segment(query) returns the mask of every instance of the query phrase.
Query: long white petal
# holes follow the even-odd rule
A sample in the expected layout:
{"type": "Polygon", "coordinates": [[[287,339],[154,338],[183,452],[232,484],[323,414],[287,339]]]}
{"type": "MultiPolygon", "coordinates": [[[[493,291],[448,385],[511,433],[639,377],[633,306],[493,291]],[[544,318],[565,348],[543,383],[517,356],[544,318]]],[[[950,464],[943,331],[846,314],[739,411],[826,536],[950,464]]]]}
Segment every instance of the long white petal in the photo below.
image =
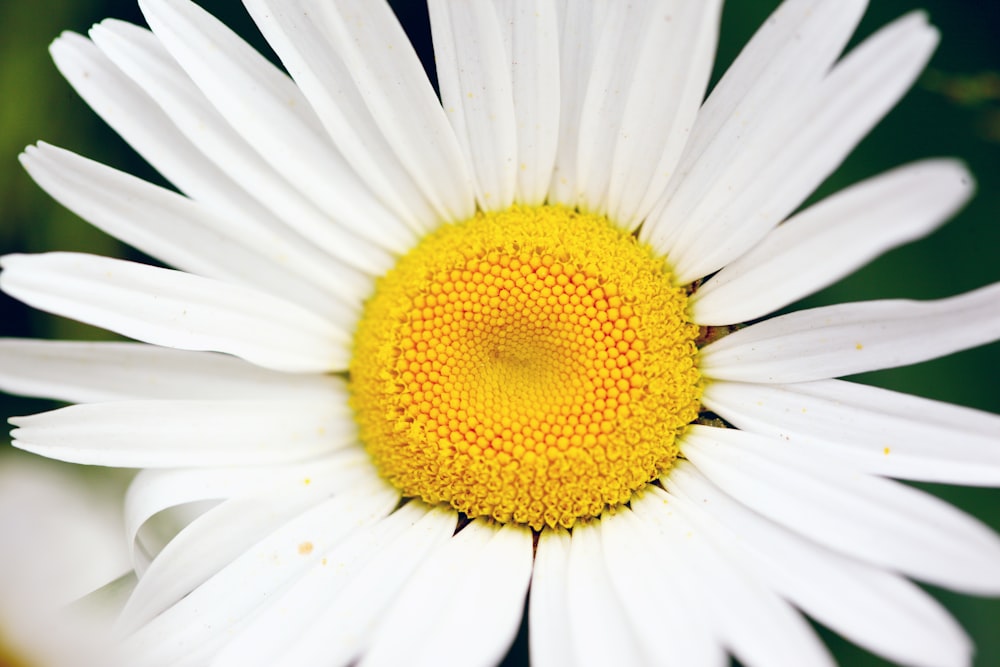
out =
{"type": "Polygon", "coordinates": [[[32,339],[0,339],[0,388],[5,392],[78,403],[139,399],[235,400],[244,399],[321,399],[336,402],[344,399],[342,381],[330,375],[284,373],[261,368],[231,356],[208,352],[193,352],[136,343],[51,341],[32,339]]]}
{"type": "Polygon", "coordinates": [[[517,202],[531,205],[540,205],[546,198],[554,164],[558,140],[560,105],[560,73],[558,23],[555,2],[548,0],[525,2],[518,0],[494,0],[511,78],[511,87],[517,131],[517,202]]]}
{"type": "MultiPolygon", "coordinates": [[[[288,587],[296,578],[319,562],[323,554],[352,533],[383,518],[398,501],[398,493],[382,481],[374,477],[316,505],[272,531],[260,531],[257,540],[185,597],[125,640],[124,650],[137,656],[136,664],[172,665],[193,649],[205,644],[215,645],[230,638],[230,632],[239,630],[272,597],[288,587]]],[[[189,545],[184,553],[174,557],[185,559],[194,551],[189,545]]],[[[164,553],[158,560],[167,559],[164,553]]]]}
{"type": "Polygon", "coordinates": [[[833,550],[933,583],[964,592],[991,594],[1000,591],[1000,538],[983,524],[933,496],[890,480],[872,477],[838,465],[835,459],[825,459],[814,452],[802,452],[795,444],[735,430],[694,426],[684,436],[680,451],[725,492],[761,514],[833,550]]]}
{"type": "Polygon", "coordinates": [[[463,158],[461,149],[408,38],[387,3],[367,0],[335,0],[311,7],[310,15],[321,27],[330,45],[337,51],[375,122],[405,168],[438,213],[439,221],[461,221],[471,216],[475,211],[474,189],[471,168],[463,158]]]}
{"type": "Polygon", "coordinates": [[[566,652],[571,655],[573,664],[592,666],[615,664],[639,665],[649,658],[642,655],[636,634],[627,621],[624,610],[627,601],[619,599],[611,581],[605,561],[600,530],[594,522],[576,524],[571,535],[566,580],[569,628],[571,645],[566,652]]]}
{"type": "Polygon", "coordinates": [[[239,356],[261,366],[293,372],[320,372],[347,367],[351,322],[340,322],[338,327],[300,307],[252,289],[174,271],[114,259],[75,253],[49,253],[38,255],[9,255],[0,259],[0,286],[4,291],[38,309],[77,319],[145,342],[183,349],[221,351],[239,356]]]}
{"type": "Polygon", "coordinates": [[[226,646],[212,667],[243,666],[279,667],[317,664],[346,665],[355,660],[367,644],[372,629],[405,585],[414,570],[427,558],[432,558],[452,537],[457,521],[457,512],[444,508],[431,509],[419,501],[411,501],[394,513],[375,524],[363,528],[323,555],[319,563],[315,565],[255,618],[226,646]]]}
{"type": "Polygon", "coordinates": [[[537,667],[557,667],[564,664],[572,650],[567,593],[568,564],[571,538],[568,532],[562,529],[554,530],[546,528],[541,531],[537,544],[528,607],[529,632],[528,637],[531,664],[537,667]]]}
{"type": "Polygon", "coordinates": [[[512,524],[496,527],[482,520],[475,520],[458,533],[434,558],[424,561],[388,612],[371,639],[371,647],[358,664],[362,666],[410,664],[415,665],[438,665],[457,661],[465,665],[496,665],[513,641],[520,623],[532,568],[532,535],[527,528],[512,524]]]}
{"type": "Polygon", "coordinates": [[[445,0],[430,0],[428,4],[442,104],[475,177],[478,203],[483,210],[501,210],[513,204],[517,180],[517,133],[509,65],[500,32],[499,17],[490,2],[456,3],[445,0]]]}
{"type": "MultiPolygon", "coordinates": [[[[101,230],[178,269],[211,278],[243,284],[290,301],[335,320],[347,317],[358,310],[371,289],[372,281],[370,277],[341,264],[330,257],[325,284],[304,280],[285,264],[290,257],[245,245],[242,230],[233,225],[230,218],[178,194],[54,146],[41,144],[36,147],[28,147],[20,157],[22,164],[37,183],[59,202],[101,230]]],[[[279,253],[287,249],[277,247],[279,253]]]]}
{"type": "Polygon", "coordinates": [[[684,228],[671,242],[667,255],[680,283],[686,283],[714,272],[748,250],[804,201],[911,86],[935,47],[939,36],[922,14],[912,14],[884,28],[842,60],[823,82],[789,104],[786,113],[773,115],[741,150],[730,152],[733,157],[706,192],[700,193],[692,208],[680,211],[672,200],[661,216],[671,217],[683,216],[684,228]]]}
{"type": "Polygon", "coordinates": [[[581,122],[580,171],[587,207],[607,214],[619,225],[633,229],[649,213],[674,172],[704,96],[713,63],[722,5],[719,0],[691,3],[678,0],[657,0],[645,3],[612,3],[608,22],[614,24],[622,13],[624,26],[620,34],[609,28],[594,55],[595,69],[584,103],[581,122]]]}
{"type": "Polygon", "coordinates": [[[717,534],[698,523],[686,500],[651,486],[645,494],[631,503],[634,512],[643,522],[651,541],[660,554],[674,552],[683,565],[685,575],[694,582],[711,616],[702,619],[739,661],[751,667],[767,667],[771,665],[822,665],[833,667],[833,662],[826,649],[802,616],[776,594],[746,565],[731,537],[717,534]]]}
{"type": "Polygon", "coordinates": [[[703,325],[725,325],[757,319],[831,284],[888,250],[928,234],[954,214],[973,195],[973,179],[964,166],[954,160],[928,160],[899,168],[841,191],[780,225],[751,250],[722,269],[692,295],[692,320],[703,325]]]}
{"type": "Polygon", "coordinates": [[[800,311],[770,319],[740,330],[701,349],[701,368],[706,376],[716,379],[746,382],[783,383],[824,379],[921,362],[1000,339],[1000,282],[957,296],[933,301],[887,300],[843,304],[800,311]]]}
{"type": "Polygon", "coordinates": [[[743,548],[747,560],[776,591],[817,620],[867,649],[896,662],[927,667],[949,665],[956,667],[968,664],[972,653],[972,644],[959,625],[931,596],[900,576],[827,550],[770,522],[727,496],[701,475],[693,465],[683,461],[678,463],[662,481],[672,495],[686,498],[701,527],[709,528],[717,521],[732,533],[743,548]]]}
{"type": "Polygon", "coordinates": [[[600,519],[601,540],[611,582],[623,607],[631,628],[637,637],[649,664],[672,664],[688,667],[721,667],[729,664],[727,654],[711,631],[699,596],[693,589],[695,582],[686,587],[680,580],[688,575],[679,565],[679,559],[664,560],[642,529],[641,521],[627,508],[618,508],[613,515],[607,514],[600,519]]]}
{"type": "Polygon", "coordinates": [[[283,463],[329,453],[357,442],[355,427],[345,401],[307,400],[256,400],[205,401],[121,401],[74,405],[31,416],[10,419],[15,428],[12,434],[16,447],[52,458],[79,463],[120,467],[164,467],[283,463]]]}
{"type": "Polygon", "coordinates": [[[314,11],[316,5],[302,0],[244,0],[244,4],[265,37],[314,109],[331,138],[351,166],[393,212],[416,230],[426,229],[438,216],[431,207],[424,194],[406,171],[369,111],[352,75],[337,51],[337,46],[324,30],[314,11]]]}
{"type": "Polygon", "coordinates": [[[789,441],[806,450],[817,450],[863,472],[921,481],[990,486],[1000,485],[1000,416],[984,412],[865,385],[834,380],[783,385],[712,382],[707,385],[702,399],[705,406],[741,429],[789,441]]]}
{"type": "MultiPolygon", "coordinates": [[[[219,21],[188,0],[140,0],[140,8],[157,37],[195,83],[238,133],[262,156],[333,220],[358,235],[391,249],[398,234],[407,232],[405,226],[381,204],[334,147],[307,101],[292,81],[219,21]]],[[[322,245],[335,249],[339,236],[332,233],[335,225],[317,225],[308,230],[310,237],[322,245]]]]}

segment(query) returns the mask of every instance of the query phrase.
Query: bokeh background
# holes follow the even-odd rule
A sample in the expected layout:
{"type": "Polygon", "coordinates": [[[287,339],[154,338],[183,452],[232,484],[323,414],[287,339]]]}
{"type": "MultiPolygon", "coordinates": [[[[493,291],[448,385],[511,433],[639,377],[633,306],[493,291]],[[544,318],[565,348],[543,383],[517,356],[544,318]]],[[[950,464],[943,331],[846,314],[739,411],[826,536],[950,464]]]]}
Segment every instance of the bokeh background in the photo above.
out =
{"type": "MultiPolygon", "coordinates": [[[[924,8],[942,32],[942,44],[917,85],[821,188],[814,199],[904,162],[932,156],[959,156],[969,164],[979,183],[976,199],[950,223],[927,239],[887,253],[860,272],[794,307],[890,297],[939,298],[1000,280],[1000,3],[992,0],[873,0],[853,43],[909,10],[924,8]]],[[[47,55],[47,44],[64,29],[85,32],[91,24],[109,16],[142,23],[141,14],[131,0],[0,0],[0,253],[69,250],[148,260],[94,229],[49,199],[25,174],[15,158],[26,145],[42,139],[157,182],[163,181],[91,112],[60,77],[47,55]]],[[[859,381],[1000,413],[1000,344],[994,344],[928,363],[861,376],[859,381]]],[[[977,666],[1000,665],[1000,600],[973,598],[931,589],[963,623],[978,645],[977,666]]],[[[0,335],[76,339],[105,339],[108,333],[33,311],[0,294],[0,335]]],[[[755,29],[778,4],[777,0],[732,0],[725,9],[715,79],[720,75],[755,29]]],[[[1000,530],[1000,490],[923,486],[1000,530]]],[[[429,68],[432,62],[427,14],[420,0],[401,0],[392,3],[429,68]]],[[[238,2],[232,0],[204,0],[200,3],[274,59],[238,2]]],[[[128,474],[72,467],[73,473],[104,493],[120,493],[128,474]]],[[[842,665],[884,665],[882,661],[821,629],[842,665]]],[[[43,401],[0,395],[0,414],[4,417],[41,411],[53,406],[43,401]]],[[[526,659],[523,632],[507,662],[521,665],[526,659]]],[[[0,462],[16,456],[4,434],[0,439],[0,462]]],[[[0,533],[0,549],[7,548],[6,537],[0,533]]],[[[948,442],[941,442],[942,455],[947,456],[948,442]]]]}

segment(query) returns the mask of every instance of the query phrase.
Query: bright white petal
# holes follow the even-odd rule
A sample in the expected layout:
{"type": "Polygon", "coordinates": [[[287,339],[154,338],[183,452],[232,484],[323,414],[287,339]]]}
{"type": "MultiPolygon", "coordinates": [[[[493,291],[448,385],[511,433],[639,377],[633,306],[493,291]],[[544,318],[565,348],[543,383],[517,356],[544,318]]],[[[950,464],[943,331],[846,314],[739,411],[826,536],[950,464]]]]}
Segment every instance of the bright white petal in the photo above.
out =
{"type": "Polygon", "coordinates": [[[371,289],[371,278],[342,266],[340,271],[328,272],[328,278],[336,281],[326,291],[296,276],[284,266],[280,258],[261,253],[243,243],[243,232],[233,227],[230,219],[178,194],[53,146],[42,144],[27,149],[21,156],[21,162],[33,179],[55,199],[99,229],[178,269],[211,278],[243,284],[290,301],[335,320],[351,316],[371,289]]]}
{"type": "Polygon", "coordinates": [[[899,576],[830,551],[781,528],[730,498],[701,475],[693,465],[683,461],[678,463],[662,481],[672,495],[686,498],[701,527],[711,527],[716,520],[732,533],[744,550],[746,562],[755,568],[775,590],[818,621],[869,650],[899,663],[929,667],[948,665],[958,667],[969,664],[973,646],[956,621],[926,592],[899,576]]]}
{"type": "Polygon", "coordinates": [[[351,73],[338,53],[337,47],[316,15],[315,4],[302,0],[244,0],[244,4],[263,34],[316,112],[327,132],[350,165],[392,211],[416,230],[426,229],[437,217],[424,194],[406,171],[369,111],[351,73]]]}
{"type": "Polygon", "coordinates": [[[1000,282],[959,296],[932,301],[884,300],[843,304],[800,311],[767,320],[738,331],[701,349],[701,369],[709,378],[745,382],[782,383],[816,380],[917,363],[988,343],[1000,338],[1000,282]]]}
{"type": "Polygon", "coordinates": [[[385,616],[371,640],[371,647],[358,664],[365,667],[376,665],[439,665],[457,661],[465,665],[495,665],[500,661],[512,642],[519,626],[532,569],[532,535],[527,528],[511,524],[497,527],[483,520],[475,520],[457,534],[432,558],[423,563],[385,616]]]}
{"type": "Polygon", "coordinates": [[[584,100],[594,64],[594,53],[606,26],[604,19],[608,9],[608,3],[579,2],[574,0],[558,0],[557,5],[559,26],[560,100],[559,135],[555,162],[549,192],[549,203],[560,204],[575,207],[579,202],[581,190],[577,175],[578,155],[581,140],[580,121],[584,108],[584,100]]]}
{"type": "Polygon", "coordinates": [[[558,21],[555,4],[552,0],[525,2],[517,0],[494,0],[510,72],[512,93],[517,132],[517,201],[529,205],[541,205],[546,198],[553,170],[558,139],[560,106],[560,75],[558,21]]]}
{"type": "MultiPolygon", "coordinates": [[[[398,493],[379,479],[372,477],[307,509],[300,507],[298,516],[287,514],[285,519],[256,532],[256,539],[239,551],[238,555],[178,602],[126,639],[125,650],[136,655],[138,664],[172,665],[190,651],[206,644],[215,645],[250,620],[263,604],[320,561],[323,554],[352,533],[385,517],[398,501],[398,493]]],[[[158,563],[164,560],[178,566],[177,573],[189,571],[180,568],[181,561],[189,561],[195,549],[189,546],[171,557],[164,551],[146,574],[149,578],[158,563]]],[[[205,534],[199,546],[211,546],[211,535],[205,534]]],[[[252,519],[255,513],[247,512],[244,516],[252,519]]],[[[160,581],[160,590],[168,580],[160,581]]]]}
{"type": "Polygon", "coordinates": [[[539,535],[535,556],[528,607],[529,630],[528,635],[531,664],[537,667],[557,667],[565,663],[572,650],[568,605],[567,578],[570,544],[571,539],[569,533],[562,529],[554,530],[546,528],[539,535]]]}
{"type": "Polygon", "coordinates": [[[991,486],[1000,485],[1000,416],[865,385],[835,380],[783,385],[712,382],[707,385],[702,399],[705,406],[741,429],[789,441],[809,450],[815,448],[862,472],[922,481],[991,486]]]}
{"type": "Polygon", "coordinates": [[[694,3],[677,0],[660,0],[642,3],[610,3],[609,26],[594,56],[595,67],[584,104],[581,122],[580,173],[588,208],[606,213],[619,225],[633,229],[650,211],[675,170],[707,88],[715,52],[722,2],[715,0],[694,3]]]}
{"type": "Polygon", "coordinates": [[[797,215],[775,229],[750,251],[722,269],[691,296],[692,319],[702,325],[727,325],[757,319],[831,284],[862,266],[885,251],[928,234],[949,218],[971,197],[974,187],[972,177],[960,163],[950,160],[928,160],[896,169],[842,191],[797,215]]]}
{"type": "Polygon", "coordinates": [[[453,536],[458,514],[447,508],[432,509],[417,501],[412,501],[385,519],[361,529],[330,551],[250,623],[224,650],[212,667],[272,667],[310,665],[346,665],[355,660],[367,644],[371,631],[384,611],[397,597],[414,570],[427,558],[432,558],[453,536]]]}
{"type": "Polygon", "coordinates": [[[16,447],[52,458],[78,463],[119,467],[165,467],[284,463],[329,453],[356,442],[355,426],[344,400],[333,402],[322,399],[284,401],[257,400],[202,401],[121,401],[74,405],[27,417],[12,418],[11,423],[16,427],[12,434],[16,447]]]}
{"type": "Polygon", "coordinates": [[[136,343],[48,341],[32,339],[0,339],[0,389],[12,393],[78,403],[139,399],[176,399],[199,400],[222,399],[321,399],[333,402],[344,400],[341,380],[329,375],[290,374],[260,368],[235,357],[209,352],[193,352],[136,343]]]}
{"type": "Polygon", "coordinates": [[[474,187],[470,167],[463,158],[461,149],[408,38],[387,3],[368,0],[335,0],[311,7],[310,17],[319,24],[329,43],[338,53],[376,124],[402,164],[438,213],[440,221],[459,221],[469,218],[475,212],[474,187]]]}
{"type": "Polygon", "coordinates": [[[638,640],[625,615],[625,606],[629,602],[619,598],[609,576],[603,552],[601,533],[595,522],[575,524],[571,537],[566,581],[570,646],[564,649],[563,655],[571,655],[573,664],[595,666],[616,664],[631,665],[644,664],[638,640]]]}
{"type": "Polygon", "coordinates": [[[834,666],[825,647],[802,616],[779,597],[747,566],[731,536],[718,534],[699,523],[685,500],[651,486],[646,494],[631,503],[634,512],[643,522],[659,554],[674,552],[683,565],[685,576],[694,581],[700,597],[710,614],[704,621],[736,658],[749,667],[768,667],[772,665],[834,666]]]}
{"type": "Polygon", "coordinates": [[[704,608],[692,586],[686,586],[679,580],[688,574],[680,567],[678,559],[664,560],[643,531],[641,522],[628,508],[617,508],[614,515],[607,514],[600,519],[601,540],[610,580],[624,609],[625,614],[650,664],[667,663],[687,667],[721,667],[729,664],[726,652],[712,634],[703,614],[704,608]]]}
{"type": "Polygon", "coordinates": [[[910,87],[936,47],[938,35],[922,14],[911,14],[881,30],[842,60],[826,79],[787,104],[788,109],[764,120],[758,133],[752,131],[739,149],[730,147],[729,160],[722,172],[713,172],[708,190],[683,198],[673,197],[659,216],[683,220],[683,227],[667,246],[653,243],[666,251],[679,283],[687,283],[716,271],[748,250],[807,198],[910,87]]]}
{"type": "MultiPolygon", "coordinates": [[[[148,23],[163,45],[230,124],[262,157],[334,221],[355,234],[392,249],[398,241],[398,234],[407,232],[405,226],[381,204],[336,150],[305,98],[291,80],[230,30],[201,8],[185,0],[141,0],[139,4],[148,23]]],[[[308,230],[308,235],[325,248],[335,250],[340,239],[334,224],[316,224],[308,230]]]]}
{"type": "Polygon", "coordinates": [[[436,63],[443,107],[461,145],[467,162],[472,165],[479,207],[485,210],[501,210],[513,204],[517,178],[517,132],[508,62],[500,31],[499,18],[491,4],[486,2],[456,3],[445,0],[430,0],[428,4],[436,63]]]}
{"type": "Polygon", "coordinates": [[[738,430],[694,426],[684,435],[680,450],[707,477],[727,493],[764,516],[831,549],[934,584],[970,593],[994,594],[1000,591],[1000,538],[980,522],[929,494],[893,481],[861,474],[813,451],[805,452],[787,441],[766,438],[738,430]]]}
{"type": "Polygon", "coordinates": [[[251,289],[174,271],[114,259],[74,253],[49,253],[38,255],[10,255],[0,259],[0,286],[4,291],[38,309],[68,317],[150,343],[183,349],[222,351],[238,356],[261,366],[293,372],[318,372],[347,367],[351,322],[339,322],[340,328],[301,307],[251,289]]]}

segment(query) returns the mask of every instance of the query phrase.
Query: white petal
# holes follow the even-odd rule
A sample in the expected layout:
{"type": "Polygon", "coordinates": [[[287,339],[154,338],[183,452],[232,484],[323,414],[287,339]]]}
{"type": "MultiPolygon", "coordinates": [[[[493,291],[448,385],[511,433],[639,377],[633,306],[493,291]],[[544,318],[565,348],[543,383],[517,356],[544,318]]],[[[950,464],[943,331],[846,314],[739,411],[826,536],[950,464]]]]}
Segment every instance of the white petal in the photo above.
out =
{"type": "Polygon", "coordinates": [[[16,447],[52,458],[78,463],[119,467],[161,467],[280,463],[301,460],[334,451],[356,442],[356,430],[345,400],[334,402],[316,399],[285,401],[256,400],[204,401],[121,401],[75,405],[31,416],[10,419],[16,429],[12,433],[16,447]]]}
{"type": "Polygon", "coordinates": [[[295,305],[251,289],[170,270],[96,256],[72,253],[50,253],[38,255],[10,255],[0,259],[0,288],[35,308],[77,319],[145,342],[183,349],[225,351],[265,367],[296,372],[317,372],[347,367],[350,323],[340,322],[342,329],[295,305]]]}
{"type": "Polygon", "coordinates": [[[739,150],[732,149],[724,172],[712,174],[715,179],[707,192],[698,192],[693,206],[675,198],[660,215],[683,219],[684,227],[672,241],[666,257],[676,271],[678,283],[687,283],[717,270],[748,250],[801,203],[833,171],[867,132],[884,116],[916,79],[937,43],[938,35],[921,14],[911,14],[880,31],[842,60],[826,79],[787,104],[788,109],[767,119],[739,150]]]}
{"type": "Polygon", "coordinates": [[[557,6],[559,26],[560,100],[559,135],[555,162],[549,192],[549,202],[574,207],[578,205],[581,193],[577,175],[578,155],[581,140],[580,121],[584,108],[584,100],[594,64],[594,55],[598,43],[606,27],[604,18],[608,10],[608,3],[579,2],[574,0],[558,0],[557,6]]]}
{"type": "Polygon", "coordinates": [[[649,657],[642,656],[638,640],[625,615],[626,600],[620,599],[611,582],[604,557],[601,532],[594,521],[586,524],[578,523],[574,526],[571,538],[567,576],[568,617],[571,644],[563,654],[573,655],[573,664],[594,666],[615,664],[632,665],[646,664],[649,657]]]}
{"type": "Polygon", "coordinates": [[[617,508],[615,514],[602,516],[600,526],[603,549],[609,575],[631,627],[651,664],[667,663],[692,667],[729,665],[728,656],[709,629],[708,619],[698,613],[705,608],[698,600],[699,594],[680,580],[688,576],[679,566],[679,559],[663,560],[643,530],[641,522],[628,508],[617,508]]]}
{"type": "MultiPolygon", "coordinates": [[[[316,266],[318,257],[338,257],[337,264],[343,263],[376,273],[389,263],[389,253],[379,245],[336,224],[336,220],[303,195],[288,178],[250,145],[212,104],[150,31],[128,23],[109,19],[93,27],[89,34],[106,56],[131,79],[132,95],[148,96],[167,114],[180,141],[193,143],[201,153],[200,160],[207,160],[239,185],[240,196],[228,195],[239,200],[240,208],[233,216],[229,211],[232,207],[228,202],[221,208],[238,221],[238,229],[253,240],[254,247],[269,250],[268,240],[280,241],[270,252],[287,254],[291,250],[309,261],[308,270],[321,273],[322,268],[316,266]],[[312,247],[319,244],[323,250],[312,247]]],[[[401,225],[387,227],[393,234],[381,239],[382,245],[399,250],[407,248],[407,230],[401,225]]],[[[206,202],[216,204],[218,197],[213,197],[206,202]]]]}
{"type": "Polygon", "coordinates": [[[1000,538],[980,522],[933,496],[890,480],[869,476],[840,466],[835,460],[802,451],[788,441],[766,438],[737,430],[693,426],[684,436],[680,451],[722,490],[763,515],[834,550],[945,587],[971,593],[994,594],[1000,591],[1000,538]]]}
{"type": "Polygon", "coordinates": [[[572,650],[568,605],[567,584],[568,563],[571,537],[565,530],[543,529],[539,535],[536,549],[528,608],[529,633],[528,638],[531,664],[537,667],[557,667],[565,663],[572,650]]]}
{"type": "Polygon", "coordinates": [[[701,325],[725,325],[757,319],[831,284],[888,250],[928,234],[954,214],[973,195],[973,179],[963,165],[953,160],[928,160],[899,168],[846,189],[797,215],[775,229],[750,251],[718,272],[692,295],[692,319],[701,325]]]}
{"type": "Polygon", "coordinates": [[[517,133],[508,61],[500,33],[497,13],[489,2],[456,3],[445,0],[430,0],[428,4],[436,63],[443,107],[461,145],[467,162],[472,166],[480,209],[501,210],[510,206],[514,199],[517,175],[517,133]]]}
{"type": "Polygon", "coordinates": [[[336,488],[357,476],[366,474],[370,466],[370,460],[361,448],[351,448],[326,457],[298,463],[268,466],[245,466],[169,469],[148,469],[140,471],[133,480],[126,495],[124,511],[127,541],[131,547],[131,557],[136,570],[141,576],[157,550],[146,550],[141,532],[155,515],[168,510],[232,498],[243,498],[260,494],[262,490],[291,488],[295,494],[298,488],[336,488]]]}
{"type": "Polygon", "coordinates": [[[496,665],[512,643],[519,626],[532,567],[532,539],[530,530],[513,524],[497,527],[483,520],[475,520],[457,534],[431,559],[423,563],[388,612],[372,638],[370,649],[359,662],[359,666],[388,665],[438,665],[456,662],[466,665],[496,665]]]}
{"type": "Polygon", "coordinates": [[[672,238],[687,227],[685,213],[694,208],[727,169],[735,156],[744,152],[750,140],[764,132],[770,123],[780,123],[793,101],[815,88],[827,73],[859,22],[867,4],[866,0],[789,0],[782,3],[758,30],[712,91],[699,112],[675,176],[669,183],[665,198],[644,225],[641,236],[665,252],[670,251],[672,238]]]}
{"type": "MultiPolygon", "coordinates": [[[[326,214],[352,232],[390,249],[400,233],[407,233],[405,226],[379,202],[339,154],[306,100],[292,81],[225,26],[199,7],[185,0],[140,0],[140,7],[153,32],[205,95],[233,127],[258,153],[326,214]]],[[[334,233],[335,225],[317,225],[309,230],[310,237],[326,248],[335,248],[340,236],[334,233]]]]}
{"type": "Polygon", "coordinates": [[[611,3],[605,33],[594,56],[594,70],[583,106],[581,124],[580,175],[587,208],[607,213],[617,224],[633,229],[648,214],[676,167],[707,87],[715,52],[722,2],[715,0],[695,3],[669,0],[640,3],[611,3]]]}
{"type": "Polygon", "coordinates": [[[37,183],[62,204],[101,230],[176,268],[207,277],[243,284],[288,300],[335,320],[351,316],[371,289],[371,278],[342,266],[340,271],[327,271],[330,290],[326,291],[294,275],[279,257],[263,254],[244,244],[242,231],[234,228],[230,219],[178,194],[53,146],[42,144],[28,149],[21,156],[22,164],[37,183]]]}
{"type": "Polygon", "coordinates": [[[869,386],[834,380],[784,385],[767,385],[724,382],[712,382],[707,385],[702,399],[705,406],[741,429],[789,441],[808,451],[816,450],[862,472],[923,481],[990,486],[1000,485],[1000,416],[971,409],[869,386]]]}
{"type": "Polygon", "coordinates": [[[631,503],[634,512],[643,522],[659,554],[674,553],[683,565],[683,574],[697,586],[699,596],[711,614],[703,620],[740,662],[750,667],[767,667],[771,665],[834,665],[823,645],[803,617],[779,597],[750,569],[733,541],[700,524],[689,503],[651,485],[645,494],[631,503]]]}
{"type": "Polygon", "coordinates": [[[459,221],[469,218],[475,212],[474,187],[469,165],[463,159],[461,149],[408,38],[387,3],[368,0],[336,0],[310,7],[310,16],[321,28],[331,46],[337,51],[376,124],[413,180],[417,183],[443,221],[459,221]]]}
{"type": "Polygon", "coordinates": [[[414,229],[425,229],[439,217],[414,180],[406,171],[369,111],[351,73],[338,53],[337,46],[327,33],[315,10],[315,4],[300,0],[244,0],[244,4],[265,37],[314,109],[329,135],[350,165],[392,211],[414,229]]]}
{"type": "Polygon", "coordinates": [[[717,521],[730,531],[744,551],[747,560],[776,591],[817,620],[867,649],[896,662],[912,665],[936,666],[969,664],[973,646],[956,621],[927,593],[899,576],[827,550],[772,523],[727,496],[701,475],[693,465],[682,461],[662,480],[670,494],[688,499],[691,511],[700,517],[697,525],[708,528],[717,521]]]}
{"type": "Polygon", "coordinates": [[[958,296],[933,301],[885,300],[843,304],[806,310],[766,320],[731,334],[703,348],[700,367],[706,376],[716,379],[746,382],[783,383],[823,379],[916,363],[984,344],[1000,338],[1000,282],[958,296]]]}
{"type": "Polygon", "coordinates": [[[512,93],[517,131],[517,201],[529,205],[540,205],[546,198],[553,170],[558,139],[560,106],[560,76],[558,22],[555,4],[552,0],[525,2],[518,0],[494,0],[510,72],[512,93]]]}
{"type": "Polygon", "coordinates": [[[343,399],[341,381],[332,376],[291,374],[260,368],[237,358],[216,353],[184,351],[137,343],[47,341],[32,339],[0,339],[0,389],[6,392],[76,403],[139,399],[181,399],[196,400],[219,399],[322,399],[334,402],[343,399]]]}
{"type": "Polygon", "coordinates": [[[372,630],[381,616],[397,597],[414,571],[424,560],[434,557],[453,535],[458,515],[448,508],[431,509],[417,501],[411,501],[395,513],[375,524],[362,529],[324,555],[319,562],[256,618],[226,648],[212,667],[260,665],[266,667],[309,665],[346,665],[355,660],[367,644],[372,630]]]}
{"type": "MultiPolygon", "coordinates": [[[[125,650],[135,654],[140,664],[172,664],[191,650],[207,643],[218,644],[219,640],[228,641],[233,631],[238,631],[270,598],[284,589],[299,576],[319,562],[323,554],[347,536],[385,516],[398,501],[398,493],[379,479],[373,477],[305,511],[273,531],[259,531],[267,536],[240,551],[239,555],[176,604],[140,629],[125,641],[125,650]]],[[[185,560],[193,550],[190,545],[184,554],[185,560]]]]}

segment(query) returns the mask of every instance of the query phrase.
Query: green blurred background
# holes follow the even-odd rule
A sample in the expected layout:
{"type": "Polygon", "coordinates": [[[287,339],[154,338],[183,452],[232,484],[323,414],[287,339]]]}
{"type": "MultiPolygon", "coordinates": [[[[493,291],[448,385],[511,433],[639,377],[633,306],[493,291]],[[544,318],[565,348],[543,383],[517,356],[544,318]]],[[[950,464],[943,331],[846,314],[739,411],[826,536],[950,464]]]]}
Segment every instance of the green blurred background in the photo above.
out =
{"type": "MultiPolygon", "coordinates": [[[[817,193],[818,197],[902,163],[929,156],[958,156],[968,162],[980,185],[975,200],[949,224],[926,240],[892,251],[849,278],[795,307],[886,297],[938,298],[1000,280],[1000,4],[992,0],[924,0],[917,5],[905,0],[873,0],[854,42],[911,9],[925,8],[944,36],[937,53],[915,88],[817,193]]],[[[162,180],[91,112],[60,77],[47,55],[47,44],[63,29],[85,32],[91,24],[107,16],[143,22],[134,3],[103,0],[0,0],[0,253],[69,250],[140,258],[137,254],[100,233],[50,200],[23,172],[15,157],[28,144],[42,139],[157,182],[162,180]]],[[[865,382],[1000,413],[1000,344],[995,344],[917,366],[870,374],[860,378],[865,382]]],[[[933,590],[963,623],[978,645],[977,666],[1000,665],[1000,601],[969,597],[933,590]]],[[[0,335],[77,339],[107,339],[105,332],[33,311],[0,294],[0,335]]],[[[725,7],[716,78],[775,6],[777,0],[734,0],[725,7]]],[[[1000,491],[923,485],[927,488],[1000,529],[1000,491]]],[[[428,66],[431,61],[426,14],[419,0],[393,3],[428,66]]],[[[237,1],[207,0],[201,3],[273,58],[237,1]]],[[[884,663],[827,632],[823,633],[843,665],[880,665],[884,663]]],[[[0,395],[2,417],[35,412],[51,407],[47,402],[0,395]]],[[[106,479],[100,470],[86,472],[97,484],[118,484],[118,478],[106,479]]],[[[524,660],[522,636],[508,662],[516,664],[524,660]]],[[[0,456],[13,456],[7,443],[0,444],[0,456]]]]}

